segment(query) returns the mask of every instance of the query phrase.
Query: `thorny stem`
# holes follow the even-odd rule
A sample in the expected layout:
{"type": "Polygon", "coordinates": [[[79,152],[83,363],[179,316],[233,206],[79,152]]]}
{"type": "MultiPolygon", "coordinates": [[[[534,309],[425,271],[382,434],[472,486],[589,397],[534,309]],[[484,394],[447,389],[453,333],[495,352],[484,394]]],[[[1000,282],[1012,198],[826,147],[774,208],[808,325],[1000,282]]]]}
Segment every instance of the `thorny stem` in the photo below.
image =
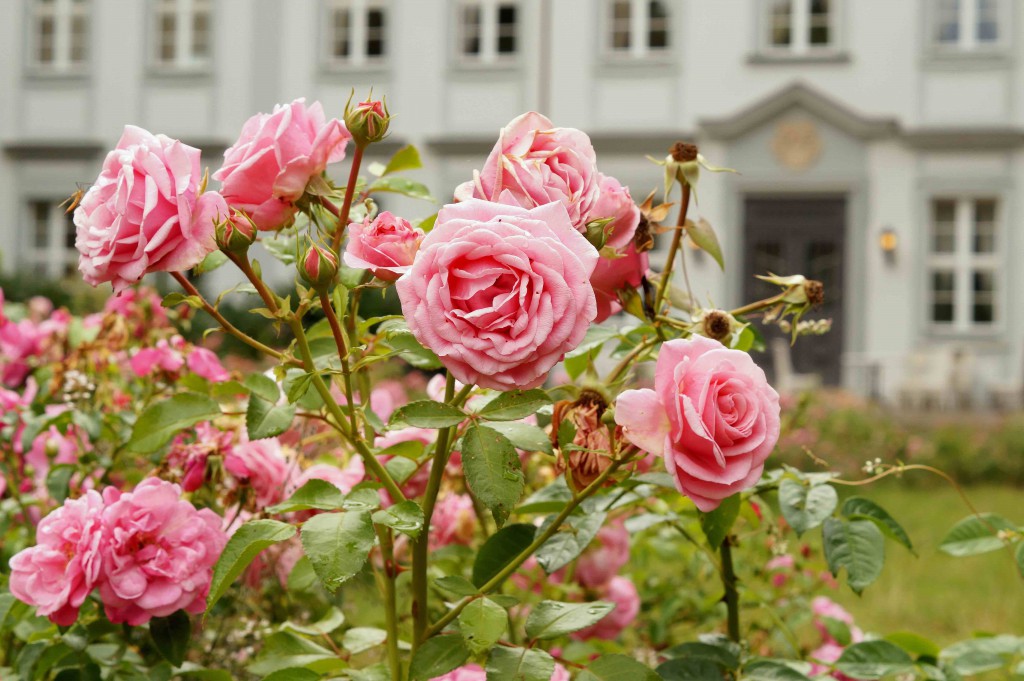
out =
{"type": "Polygon", "coordinates": [[[387,637],[387,654],[391,677],[395,681],[401,681],[401,664],[399,654],[399,644],[397,610],[397,603],[395,587],[395,578],[396,570],[393,551],[393,536],[391,528],[383,526],[377,526],[383,561],[383,587],[385,598],[385,610],[387,637]]]}
{"type": "Polygon", "coordinates": [[[749,314],[776,305],[782,301],[784,293],[775,296],[748,304],[732,310],[728,313],[733,316],[737,316],[749,314]]]}
{"type": "Polygon", "coordinates": [[[350,211],[359,171],[363,155],[363,148],[356,144],[348,181],[346,188],[342,206],[340,212],[336,213],[339,220],[338,228],[335,231],[332,241],[333,252],[338,253],[345,230],[348,224],[350,211]]]}
{"type": "MultiPolygon", "coordinates": [[[[656,295],[654,309],[656,314],[660,314],[662,305],[672,276],[676,255],[679,250],[686,220],[691,192],[689,184],[681,181],[682,189],[682,197],[677,222],[661,276],[658,290],[656,295]]],[[[687,277],[686,283],[688,295],[692,306],[693,298],[687,277]]]]}
{"type": "Polygon", "coordinates": [[[725,600],[727,611],[727,629],[730,640],[739,643],[740,639],[739,599],[737,587],[737,582],[732,559],[732,538],[727,536],[723,541],[720,548],[722,568],[721,574],[723,585],[725,589],[725,600]]]}
{"type": "Polygon", "coordinates": [[[354,437],[358,435],[354,397],[348,354],[348,345],[330,299],[325,291],[320,291],[319,297],[323,310],[331,328],[337,348],[342,368],[346,397],[349,405],[350,429],[354,437]]]}

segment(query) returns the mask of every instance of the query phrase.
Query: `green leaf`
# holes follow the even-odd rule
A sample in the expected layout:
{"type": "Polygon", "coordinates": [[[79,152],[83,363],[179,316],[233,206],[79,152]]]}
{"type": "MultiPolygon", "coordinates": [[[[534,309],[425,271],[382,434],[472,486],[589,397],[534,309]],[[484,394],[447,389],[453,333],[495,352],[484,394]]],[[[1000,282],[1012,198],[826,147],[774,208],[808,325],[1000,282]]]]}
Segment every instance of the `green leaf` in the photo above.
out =
{"type": "Polygon", "coordinates": [[[222,251],[216,250],[211,252],[199,263],[192,269],[192,273],[197,276],[217,269],[228,261],[228,256],[222,251]]]}
{"type": "Polygon", "coordinates": [[[672,658],[709,661],[727,670],[736,670],[739,665],[739,658],[737,654],[725,646],[701,642],[685,642],[663,652],[665,656],[672,658]]]}
{"type": "MultiPolygon", "coordinates": [[[[656,674],[665,681],[720,681],[725,678],[720,668],[712,662],[704,659],[674,659],[665,662],[658,666],[656,674]]],[[[752,677],[743,676],[744,679],[752,677]]]]}
{"type": "Polygon", "coordinates": [[[407,500],[373,513],[372,518],[373,523],[390,527],[413,538],[419,536],[424,524],[424,515],[423,510],[416,501],[407,500]]]}
{"type": "Polygon", "coordinates": [[[521,497],[525,484],[525,480],[520,460],[515,448],[506,437],[488,427],[474,426],[469,429],[462,438],[462,464],[467,484],[474,497],[490,509],[498,528],[503,525],[511,510],[521,497]]]}
{"type": "Polygon", "coordinates": [[[422,167],[422,162],[417,148],[412,145],[406,145],[394,153],[381,174],[386,175],[396,172],[418,169],[422,167]]]}
{"type": "Polygon", "coordinates": [[[841,511],[842,515],[849,518],[865,519],[874,521],[881,531],[886,535],[913,551],[911,540],[902,526],[883,508],[869,499],[861,497],[850,497],[843,504],[841,511]]]}
{"type": "Polygon", "coordinates": [[[322,618],[316,622],[308,624],[303,624],[287,621],[282,625],[282,628],[291,630],[301,634],[305,634],[311,636],[322,636],[330,633],[342,626],[345,622],[345,617],[343,613],[339,608],[332,606],[322,618]]]}
{"type": "Polygon", "coordinates": [[[311,479],[291,495],[286,501],[267,508],[267,513],[276,514],[312,509],[333,511],[343,508],[344,502],[344,495],[336,486],[324,480],[316,479],[311,479]]]}
{"type": "Polygon", "coordinates": [[[53,500],[58,503],[62,503],[67,497],[69,493],[69,489],[70,479],[77,470],[77,466],[73,464],[56,464],[51,467],[46,476],[46,488],[53,500]]]}
{"type": "Polygon", "coordinates": [[[308,668],[314,671],[326,671],[344,666],[333,651],[321,646],[306,638],[289,631],[279,631],[265,638],[256,660],[247,667],[248,671],[262,677],[281,670],[292,668],[308,668]]]}
{"type": "Polygon", "coordinates": [[[179,292],[173,292],[164,296],[161,305],[166,308],[172,308],[181,304],[185,304],[194,309],[201,309],[203,306],[202,297],[195,295],[186,295],[179,292]]]}
{"type": "Polygon", "coordinates": [[[208,613],[230,585],[262,550],[274,544],[291,538],[297,530],[294,526],[276,520],[265,519],[246,522],[231,536],[214,569],[206,611],[208,613]]]}
{"type": "Polygon", "coordinates": [[[525,524],[513,524],[502,528],[486,540],[476,556],[472,572],[472,583],[478,587],[486,583],[494,577],[517,556],[525,550],[533,541],[536,534],[536,529],[533,525],[525,524]]]}
{"type": "Polygon", "coordinates": [[[998,550],[1004,546],[1004,541],[997,536],[1000,530],[1013,531],[1018,530],[1016,526],[1004,517],[989,513],[985,513],[978,516],[969,516],[956,524],[943,539],[939,548],[945,553],[955,556],[965,556],[976,555],[998,550]]]}
{"type": "Polygon", "coordinates": [[[588,667],[577,676],[577,681],[660,681],[661,677],[655,672],[634,659],[622,654],[609,654],[598,658],[590,663],[588,667]]]}
{"type": "Polygon", "coordinates": [[[785,663],[772,660],[756,660],[744,666],[742,677],[745,681],[808,681],[808,677],[785,663]]]}
{"type": "Polygon", "coordinates": [[[150,635],[155,647],[164,659],[174,666],[180,666],[184,661],[191,638],[191,622],[188,614],[181,609],[166,617],[152,619],[149,624],[150,635]]]}
{"type": "Polygon", "coordinates": [[[427,187],[422,183],[402,177],[393,177],[381,177],[369,185],[366,193],[381,192],[392,192],[401,194],[416,199],[437,203],[436,199],[431,196],[427,187]]]}
{"type": "Polygon", "coordinates": [[[725,268],[721,247],[716,234],[710,223],[705,219],[701,218],[695,223],[688,221],[686,229],[688,235],[695,245],[710,255],[719,265],[723,271],[725,268]]]}
{"type": "MultiPolygon", "coordinates": [[[[569,528],[558,532],[550,537],[536,552],[536,559],[546,573],[550,574],[565,566],[582,553],[594,538],[604,522],[607,515],[603,512],[594,512],[588,515],[578,516],[571,516],[568,520],[569,528]]],[[[538,532],[543,532],[555,518],[548,517],[538,532]]]]}
{"type": "Polygon", "coordinates": [[[516,390],[502,393],[482,407],[478,413],[484,419],[494,421],[516,421],[536,413],[539,409],[552,403],[552,401],[545,391],[538,389],[522,391],[516,390]]]}
{"type": "Polygon", "coordinates": [[[604,618],[615,608],[615,604],[608,602],[572,603],[543,600],[532,609],[525,624],[525,630],[528,637],[532,639],[544,640],[551,639],[589,627],[604,618]]]}
{"type": "Polygon", "coordinates": [[[545,431],[537,426],[517,421],[508,422],[491,422],[487,426],[504,435],[516,448],[529,452],[540,451],[551,455],[553,451],[550,439],[545,431]]]}
{"type": "Polygon", "coordinates": [[[508,626],[508,614],[506,610],[488,598],[477,598],[470,602],[463,610],[458,619],[459,629],[468,648],[474,654],[480,654],[494,646],[501,638],[508,626]]]}
{"type": "Polygon", "coordinates": [[[439,635],[426,640],[415,652],[410,667],[410,681],[427,681],[443,675],[463,665],[468,660],[470,653],[462,637],[458,635],[439,635]]]}
{"type": "Polygon", "coordinates": [[[885,640],[895,644],[911,654],[918,656],[924,656],[934,658],[938,658],[940,651],[939,646],[927,638],[911,632],[895,632],[885,636],[885,640]]]}
{"type": "Polygon", "coordinates": [[[498,646],[492,649],[488,657],[486,669],[487,681],[550,681],[551,677],[554,672],[554,660],[547,652],[537,649],[498,646]]]}
{"type": "Polygon", "coordinates": [[[301,532],[302,545],[317,575],[326,588],[332,592],[361,570],[374,544],[375,537],[369,511],[347,511],[317,514],[304,523],[301,532]]]}
{"type": "Polygon", "coordinates": [[[700,514],[701,526],[710,546],[717,551],[727,536],[739,514],[741,503],[741,495],[737,493],[723,500],[717,508],[710,512],[700,514]]]}
{"type": "Polygon", "coordinates": [[[407,404],[395,410],[389,421],[389,428],[400,428],[410,426],[433,429],[439,429],[457,425],[466,419],[467,415],[459,408],[446,403],[429,400],[419,400],[407,404]]]}
{"type": "Polygon", "coordinates": [[[443,366],[438,357],[430,350],[421,345],[409,329],[403,319],[384,321],[378,328],[378,333],[383,337],[386,344],[399,353],[400,357],[414,367],[425,370],[435,370],[443,366]]]}
{"type": "Polygon", "coordinates": [[[833,576],[837,576],[840,568],[847,568],[847,581],[852,590],[859,594],[880,575],[884,561],[884,537],[874,522],[867,520],[856,520],[848,521],[829,517],[823,524],[823,541],[825,556],[833,576]]]}
{"type": "Polygon", "coordinates": [[[859,679],[877,679],[887,675],[913,671],[914,667],[913,661],[906,652],[894,644],[883,640],[874,640],[853,644],[845,649],[835,665],[836,669],[849,676],[859,679]]]}
{"type": "Polygon", "coordinates": [[[778,497],[782,515],[798,535],[819,525],[832,514],[838,503],[838,497],[834,488],[828,484],[806,486],[795,480],[787,478],[780,483],[778,497]]]}
{"type": "Polygon", "coordinates": [[[290,667],[273,672],[262,679],[262,681],[317,681],[321,678],[321,674],[302,667],[290,667]]]}
{"type": "Polygon", "coordinates": [[[295,415],[296,409],[296,404],[276,404],[276,397],[274,402],[265,400],[254,392],[250,396],[246,416],[246,423],[249,440],[256,440],[274,437],[284,432],[290,427],[295,415]]]}
{"type": "Polygon", "coordinates": [[[478,589],[473,583],[461,576],[457,575],[449,575],[434,580],[434,586],[439,589],[447,593],[460,597],[475,595],[478,593],[478,589]]]}
{"type": "Polygon", "coordinates": [[[266,375],[258,373],[248,374],[243,382],[244,386],[252,393],[269,402],[276,403],[280,397],[280,389],[276,381],[266,375]]]}
{"type": "Polygon", "coordinates": [[[358,654],[383,644],[387,639],[387,632],[381,629],[372,627],[355,627],[346,631],[344,635],[342,644],[344,648],[353,654],[358,654]]]}
{"type": "Polygon", "coordinates": [[[150,454],[156,452],[174,436],[202,421],[210,420],[221,415],[221,411],[217,403],[208,397],[193,393],[181,393],[155,403],[146,409],[136,422],[126,449],[131,452],[141,454],[150,454]]]}

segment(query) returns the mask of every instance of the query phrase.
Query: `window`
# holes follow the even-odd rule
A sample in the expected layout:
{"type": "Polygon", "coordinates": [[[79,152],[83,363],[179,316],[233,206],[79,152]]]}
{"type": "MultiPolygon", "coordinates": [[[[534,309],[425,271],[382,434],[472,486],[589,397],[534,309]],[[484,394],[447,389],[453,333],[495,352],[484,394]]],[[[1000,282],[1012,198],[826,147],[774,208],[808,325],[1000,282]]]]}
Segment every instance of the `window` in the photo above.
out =
{"type": "Polygon", "coordinates": [[[607,6],[606,52],[611,55],[641,58],[663,52],[670,48],[670,33],[668,3],[662,0],[611,0],[607,6]]]}
{"type": "Polygon", "coordinates": [[[81,70],[87,60],[88,32],[88,0],[33,0],[32,6],[29,54],[29,64],[35,69],[47,72],[64,73],[81,70]]]}
{"type": "Polygon", "coordinates": [[[929,308],[929,320],[934,326],[959,331],[990,328],[1000,320],[997,295],[1001,259],[998,253],[999,207],[996,198],[939,198],[932,201],[928,264],[929,308]]]}
{"type": "Polygon", "coordinates": [[[932,39],[936,46],[943,49],[970,51],[997,47],[1004,38],[1001,29],[1002,0],[937,0],[933,6],[932,39]]]}
{"type": "Polygon", "coordinates": [[[835,0],[765,0],[766,14],[765,44],[768,51],[775,51],[803,54],[834,50],[836,45],[835,30],[835,0]]]}
{"type": "Polygon", "coordinates": [[[211,0],[155,0],[155,28],[153,61],[157,67],[170,70],[202,70],[209,66],[211,54],[211,0]]]}
{"type": "Polygon", "coordinates": [[[27,206],[27,216],[28,228],[25,232],[27,261],[25,264],[33,275],[45,278],[56,279],[74,273],[78,264],[78,253],[75,247],[76,230],[72,214],[65,214],[64,208],[60,206],[62,198],[50,200],[31,200],[27,206]]]}
{"type": "Polygon", "coordinates": [[[387,25],[387,13],[384,0],[327,0],[324,25],[327,33],[324,43],[323,60],[325,65],[332,68],[364,65],[382,62],[386,58],[388,46],[387,25]]]}
{"type": "Polygon", "coordinates": [[[518,29],[520,16],[518,4],[507,0],[462,0],[457,7],[457,24],[459,32],[457,43],[458,57],[462,60],[468,62],[489,63],[513,60],[519,50],[519,34],[518,29]]]}

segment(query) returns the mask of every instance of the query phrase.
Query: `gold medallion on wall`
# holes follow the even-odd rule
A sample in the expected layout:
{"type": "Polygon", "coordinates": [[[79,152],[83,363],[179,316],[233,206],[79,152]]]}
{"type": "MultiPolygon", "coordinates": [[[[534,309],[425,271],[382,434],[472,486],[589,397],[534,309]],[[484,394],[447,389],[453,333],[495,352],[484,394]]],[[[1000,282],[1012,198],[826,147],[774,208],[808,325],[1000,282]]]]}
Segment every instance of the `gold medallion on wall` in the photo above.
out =
{"type": "Polygon", "coordinates": [[[771,142],[771,147],[776,159],[780,165],[792,171],[803,171],[813,166],[821,155],[823,144],[818,128],[812,120],[800,118],[781,121],[776,126],[771,142]]]}

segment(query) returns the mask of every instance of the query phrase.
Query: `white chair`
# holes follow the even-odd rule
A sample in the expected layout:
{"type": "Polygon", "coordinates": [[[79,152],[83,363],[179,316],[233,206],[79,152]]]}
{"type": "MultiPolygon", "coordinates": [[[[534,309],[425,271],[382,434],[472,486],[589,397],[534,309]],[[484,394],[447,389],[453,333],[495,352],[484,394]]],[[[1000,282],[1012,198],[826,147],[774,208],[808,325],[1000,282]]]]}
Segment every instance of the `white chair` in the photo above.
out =
{"type": "Polygon", "coordinates": [[[950,348],[946,346],[915,349],[906,359],[904,377],[899,389],[900,400],[904,406],[912,408],[930,408],[943,409],[952,406],[952,400],[955,390],[953,381],[954,373],[954,358],[950,348]]]}
{"type": "Polygon", "coordinates": [[[822,383],[822,377],[815,373],[797,373],[793,367],[790,349],[790,342],[785,338],[778,337],[771,339],[770,344],[774,370],[774,387],[781,395],[792,395],[814,390],[820,387],[822,383]]]}

